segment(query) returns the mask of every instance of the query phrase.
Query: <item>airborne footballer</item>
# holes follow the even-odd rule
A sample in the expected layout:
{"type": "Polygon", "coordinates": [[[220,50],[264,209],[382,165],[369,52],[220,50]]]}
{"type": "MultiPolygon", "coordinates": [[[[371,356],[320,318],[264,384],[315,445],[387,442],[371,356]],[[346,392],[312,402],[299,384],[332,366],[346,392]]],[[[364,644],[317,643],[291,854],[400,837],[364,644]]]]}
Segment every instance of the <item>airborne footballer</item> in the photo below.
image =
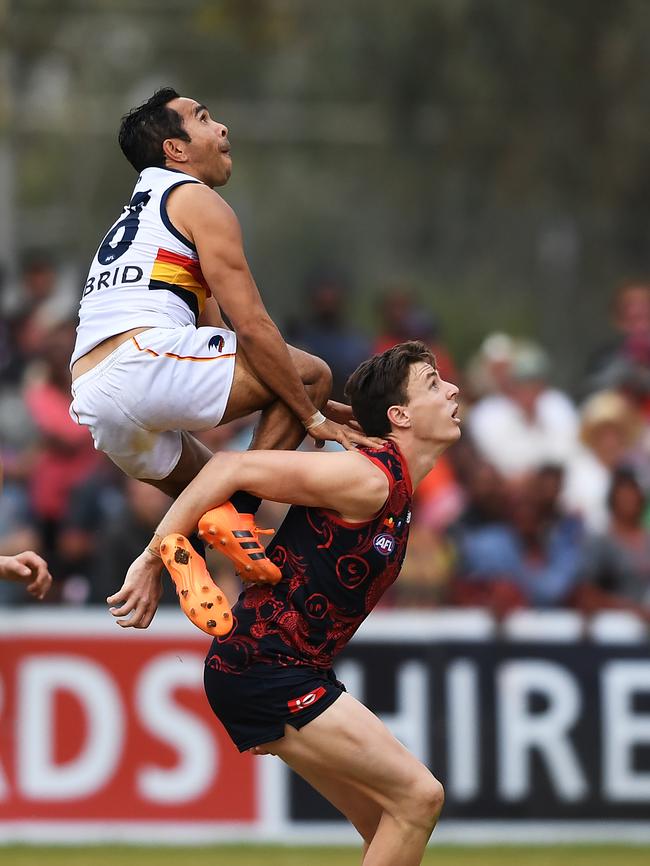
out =
{"type": "MultiPolygon", "coordinates": [[[[373,444],[345,423],[353,418],[347,407],[328,401],[332,374],[323,360],[286,345],[265,307],[246,260],[239,223],[233,211],[214,188],[226,185],[233,167],[228,127],[212,117],[206,105],[165,87],[123,117],[119,133],[120,148],[138,175],[129,203],[102,240],[93,259],[81,297],[76,342],[71,360],[72,390],[71,418],[90,429],[95,445],[129,476],[146,481],[175,497],[213,455],[193,434],[262,410],[251,448],[296,448],[307,433],[319,442],[332,439],[350,448],[354,443],[373,444]]],[[[156,586],[130,581],[110,598],[144,628],[150,623],[159,599],[156,586]]],[[[239,491],[231,516],[236,529],[250,531],[259,501],[239,491]]]]}

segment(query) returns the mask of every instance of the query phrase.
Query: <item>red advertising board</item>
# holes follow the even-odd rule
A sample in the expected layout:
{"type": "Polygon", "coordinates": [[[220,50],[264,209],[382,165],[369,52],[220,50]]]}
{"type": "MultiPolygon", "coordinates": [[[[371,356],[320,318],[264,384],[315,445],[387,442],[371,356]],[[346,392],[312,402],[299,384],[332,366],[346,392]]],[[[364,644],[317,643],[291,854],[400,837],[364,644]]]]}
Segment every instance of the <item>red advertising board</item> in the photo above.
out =
{"type": "Polygon", "coordinates": [[[39,634],[37,628],[0,632],[0,821],[52,821],[257,822],[257,765],[253,756],[239,754],[209,709],[202,687],[203,661],[209,641],[184,621],[170,629],[155,625],[146,633],[123,631],[108,620],[102,628],[94,613],[71,629],[39,634]]]}
{"type": "MultiPolygon", "coordinates": [[[[441,842],[621,841],[647,844],[650,795],[650,658],[644,624],[605,615],[587,623],[573,612],[512,614],[495,641],[495,623],[485,611],[442,610],[431,612],[376,612],[359,631],[336,665],[337,675],[445,785],[447,804],[434,838],[441,842]]],[[[0,861],[4,843],[103,842],[208,843],[222,841],[358,842],[352,826],[275,757],[240,756],[209,709],[202,687],[203,663],[209,641],[176,610],[161,611],[147,631],[121,630],[103,610],[0,611],[0,861]]]]}

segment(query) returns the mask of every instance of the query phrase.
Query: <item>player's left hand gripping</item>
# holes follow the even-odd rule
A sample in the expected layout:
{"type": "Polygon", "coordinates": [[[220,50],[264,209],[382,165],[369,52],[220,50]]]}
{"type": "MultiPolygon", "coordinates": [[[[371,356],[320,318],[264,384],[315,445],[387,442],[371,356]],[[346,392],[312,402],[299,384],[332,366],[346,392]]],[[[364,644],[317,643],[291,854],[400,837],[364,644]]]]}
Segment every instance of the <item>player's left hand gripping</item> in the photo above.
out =
{"type": "Polygon", "coordinates": [[[323,423],[311,428],[307,431],[316,443],[316,447],[323,447],[325,441],[337,441],[348,450],[352,450],[360,445],[365,447],[374,448],[381,447],[385,444],[384,440],[374,437],[368,437],[346,425],[337,423],[326,419],[323,423]]]}
{"type": "Polygon", "coordinates": [[[124,628],[130,627],[143,629],[148,627],[154,617],[162,591],[161,576],[161,560],[145,550],[132,564],[127,573],[124,583],[118,592],[107,598],[107,602],[110,606],[110,613],[117,619],[118,625],[124,628]]]}

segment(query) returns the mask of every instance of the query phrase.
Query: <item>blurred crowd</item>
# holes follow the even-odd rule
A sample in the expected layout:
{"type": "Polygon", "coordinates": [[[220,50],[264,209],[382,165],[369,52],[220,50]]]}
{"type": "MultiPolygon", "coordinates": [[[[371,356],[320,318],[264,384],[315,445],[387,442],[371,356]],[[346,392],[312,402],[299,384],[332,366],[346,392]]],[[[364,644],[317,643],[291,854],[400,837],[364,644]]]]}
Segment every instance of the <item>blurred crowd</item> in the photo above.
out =
{"type": "MultiPolygon", "coordinates": [[[[461,369],[446,346],[440,324],[407,288],[397,285],[385,290],[373,334],[354,326],[347,306],[353,287],[336,271],[318,270],[307,278],[299,314],[283,326],[287,341],[324,358],[332,368],[335,399],[342,399],[346,378],[362,359],[406,339],[423,339],[434,351],[442,377],[460,384],[464,435],[459,443],[442,457],[416,493],[409,552],[401,576],[383,602],[392,607],[481,606],[501,617],[518,608],[570,607],[588,613],[609,608],[633,611],[650,622],[650,283],[630,282],[618,287],[612,299],[610,340],[584,361],[584,377],[571,395],[555,387],[553,358],[545,348],[518,334],[487,334],[468,364],[461,369]]],[[[95,449],[88,431],[71,422],[69,360],[75,336],[78,286],[45,251],[26,254],[16,284],[3,284],[0,299],[0,444],[5,480],[0,506],[0,556],[31,548],[48,559],[55,582],[48,604],[100,604],[120,586],[129,564],[144,547],[169,503],[155,488],[127,478],[95,449]]],[[[252,426],[242,422],[213,431],[202,438],[214,450],[247,448],[252,426]]],[[[239,589],[229,565],[215,557],[209,564],[231,599],[239,589]]],[[[31,604],[21,586],[0,583],[0,604],[31,604]]],[[[277,526],[283,509],[265,503],[257,521],[277,526]]],[[[170,580],[166,581],[163,602],[175,602],[170,580]]]]}

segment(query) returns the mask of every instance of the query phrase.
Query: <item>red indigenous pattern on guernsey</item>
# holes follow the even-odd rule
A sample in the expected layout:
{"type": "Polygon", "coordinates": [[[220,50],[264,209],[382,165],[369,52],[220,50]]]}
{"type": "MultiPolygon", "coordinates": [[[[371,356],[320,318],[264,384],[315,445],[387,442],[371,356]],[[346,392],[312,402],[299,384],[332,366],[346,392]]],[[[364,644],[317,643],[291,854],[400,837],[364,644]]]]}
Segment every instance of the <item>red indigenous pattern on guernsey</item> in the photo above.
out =
{"type": "Polygon", "coordinates": [[[398,575],[405,555],[409,527],[412,489],[406,466],[396,445],[390,441],[381,449],[360,449],[364,454],[384,471],[389,481],[389,493],[384,508],[376,517],[366,523],[347,524],[331,511],[293,505],[266,553],[282,572],[282,579],[276,586],[250,586],[243,591],[233,609],[234,626],[229,634],[214,640],[206,663],[218,670],[236,673],[248,669],[252,664],[269,663],[284,666],[305,665],[327,669],[398,575]]]}

